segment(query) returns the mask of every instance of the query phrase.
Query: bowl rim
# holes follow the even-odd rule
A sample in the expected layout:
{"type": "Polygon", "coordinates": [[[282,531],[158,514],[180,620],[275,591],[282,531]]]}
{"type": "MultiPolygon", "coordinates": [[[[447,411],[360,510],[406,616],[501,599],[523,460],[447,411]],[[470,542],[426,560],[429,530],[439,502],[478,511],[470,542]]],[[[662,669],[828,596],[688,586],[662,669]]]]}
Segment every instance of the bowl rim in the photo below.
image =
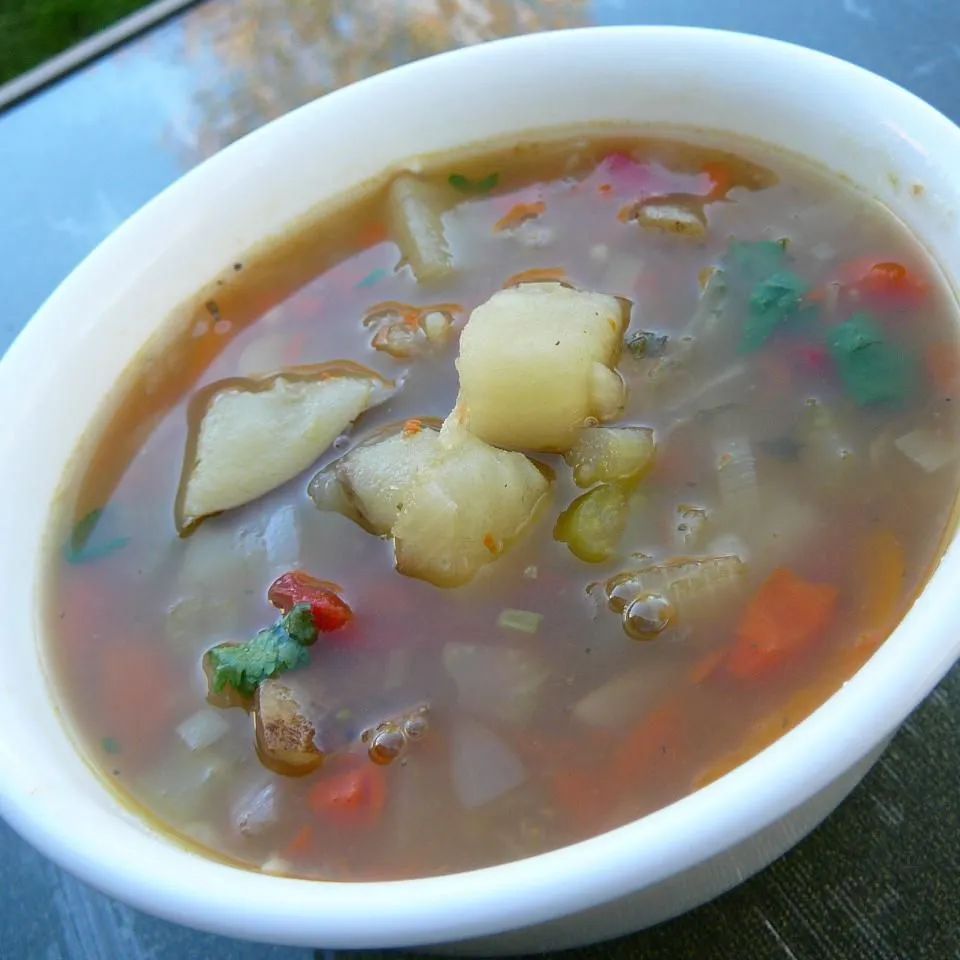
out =
{"type": "MultiPolygon", "coordinates": [[[[410,946],[493,934],[579,912],[663,880],[724,851],[787,814],[834,781],[893,731],[943,676],[960,653],[960,632],[951,631],[941,609],[960,573],[960,550],[955,539],[946,549],[916,602],[874,657],[813,714],[767,749],[715,782],[643,818],[581,842],[526,859],[441,877],[367,883],[299,880],[264,875],[219,864],[159,835],[151,839],[158,860],[146,868],[109,843],[95,842],[52,817],[44,799],[15,777],[0,779],[0,814],[29,842],[67,870],[117,898],[165,918],[202,929],[255,939],[329,946],[410,946]],[[376,903],[376,930],[367,920],[369,903],[376,903]]],[[[644,43],[709,43],[737,50],[747,57],[756,49],[774,50],[792,63],[830,73],[830,83],[850,82],[897,102],[901,111],[920,112],[960,151],[960,131],[951,121],[914,95],[871,72],[831,56],[778,40],[726,31],[670,26],[597,27],[525,35],[452,51],[399,67],[328,95],[263,126],[187,173],[122,225],[70,274],[21,332],[0,363],[0,384],[13,378],[42,347],[46,330],[69,302],[74,285],[125,243],[132,222],[144,226],[186,181],[195,186],[242,162],[249,148],[296,124],[330,97],[375,95],[397,72],[429,74],[438,62],[493,63],[504,49],[533,56],[617,36],[644,43]]]]}

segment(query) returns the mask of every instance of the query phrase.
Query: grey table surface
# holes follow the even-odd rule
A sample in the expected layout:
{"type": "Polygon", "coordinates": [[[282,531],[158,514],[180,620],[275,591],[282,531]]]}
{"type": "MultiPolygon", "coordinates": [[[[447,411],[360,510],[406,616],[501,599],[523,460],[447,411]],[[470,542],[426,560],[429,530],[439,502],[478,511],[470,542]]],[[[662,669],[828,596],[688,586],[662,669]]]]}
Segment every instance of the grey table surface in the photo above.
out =
{"type": "MultiPolygon", "coordinates": [[[[106,234],[179,175],[250,129],[330,89],[398,63],[448,48],[524,31],[588,24],[675,23],[740,30],[795,41],[845,58],[895,80],[960,122],[960,6],[956,0],[643,0],[402,0],[208,0],[0,114],[0,350],[4,350],[47,295],[106,234]]],[[[960,669],[955,669],[903,728],[874,769],[835,814],[794,850],[736,890],[684,917],[621,940],[571,953],[570,958],[619,958],[729,960],[955,960],[960,957],[960,669]]],[[[134,911],[86,887],[34,852],[0,821],[0,958],[50,960],[268,960],[301,960],[331,956],[331,952],[256,945],[197,933],[134,911]]]]}

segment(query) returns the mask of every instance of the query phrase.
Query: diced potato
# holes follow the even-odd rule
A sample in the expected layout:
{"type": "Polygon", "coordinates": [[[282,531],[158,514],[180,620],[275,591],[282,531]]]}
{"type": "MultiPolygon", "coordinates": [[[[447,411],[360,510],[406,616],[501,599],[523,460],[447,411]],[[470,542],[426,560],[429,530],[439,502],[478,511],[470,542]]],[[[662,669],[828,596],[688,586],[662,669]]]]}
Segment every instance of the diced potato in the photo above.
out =
{"type": "Polygon", "coordinates": [[[177,506],[177,525],[183,533],[203,518],[252,501],[305,470],[358,415],[383,399],[392,385],[367,368],[347,363],[294,368],[262,379],[230,379],[213,385],[196,397],[177,506]]]}
{"type": "Polygon", "coordinates": [[[636,478],[649,469],[653,462],[655,447],[652,429],[640,427],[592,427],[583,430],[573,448],[565,454],[566,462],[573,467],[575,481],[578,486],[589,487],[597,483],[636,478]]]}
{"type": "Polygon", "coordinates": [[[257,689],[254,709],[257,750],[262,762],[271,769],[283,774],[298,775],[310,772],[321,765],[323,756],[316,744],[316,730],[294,693],[286,684],[273,679],[266,679],[257,689]]]}
{"type": "Polygon", "coordinates": [[[496,449],[473,436],[452,419],[447,420],[440,435],[441,450],[436,461],[418,472],[407,491],[393,530],[398,571],[443,586],[454,586],[469,581],[480,567],[496,558],[523,532],[550,486],[542,471],[523,455],[496,449]]]}
{"type": "Polygon", "coordinates": [[[588,419],[607,420],[617,415],[624,404],[624,386],[613,367],[618,357],[627,318],[623,302],[611,296],[575,290],[556,282],[528,283],[498,292],[473,312],[462,333],[457,364],[460,376],[459,415],[467,428],[483,440],[498,447],[562,452],[572,447],[588,419]]]}
{"type": "Polygon", "coordinates": [[[453,258],[444,231],[442,215],[445,206],[440,188],[420,180],[411,174],[405,173],[398,176],[390,185],[388,199],[389,222],[392,235],[404,258],[411,267],[418,281],[423,282],[437,280],[451,273],[453,269],[453,258]]]}
{"type": "Polygon", "coordinates": [[[397,519],[410,483],[424,466],[436,460],[440,452],[439,435],[435,420],[407,421],[416,426],[412,429],[403,426],[356,447],[330,467],[321,472],[310,484],[310,494],[319,507],[343,513],[377,535],[388,535],[397,519]]]}

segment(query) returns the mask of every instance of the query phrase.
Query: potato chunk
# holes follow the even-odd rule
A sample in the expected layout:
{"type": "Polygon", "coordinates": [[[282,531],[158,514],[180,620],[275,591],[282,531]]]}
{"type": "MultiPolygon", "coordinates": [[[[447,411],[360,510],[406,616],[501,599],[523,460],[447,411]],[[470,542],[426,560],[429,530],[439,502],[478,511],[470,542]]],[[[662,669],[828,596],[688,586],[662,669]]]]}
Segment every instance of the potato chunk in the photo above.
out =
{"type": "Polygon", "coordinates": [[[424,467],[436,461],[440,453],[439,435],[436,429],[421,424],[415,432],[405,428],[392,435],[374,443],[361,445],[336,464],[336,473],[348,499],[359,514],[365,526],[374,533],[385,535],[391,531],[402,509],[408,489],[414,478],[424,467]]]}
{"type": "Polygon", "coordinates": [[[549,482],[539,468],[522,454],[498,450],[473,436],[450,418],[441,431],[438,459],[419,471],[408,488],[393,530],[398,571],[443,586],[455,586],[469,581],[481,567],[496,558],[524,531],[549,488],[549,482]]]}
{"type": "Polygon", "coordinates": [[[290,775],[301,775],[312,771],[321,765],[323,756],[316,743],[316,729],[292,690],[285,684],[273,679],[266,679],[257,689],[254,709],[257,751],[264,765],[279,773],[290,775]]]}
{"type": "Polygon", "coordinates": [[[387,396],[391,384],[372,371],[354,364],[345,363],[293,368],[262,378],[220,380],[196,396],[191,413],[191,430],[187,446],[176,513],[177,527],[182,533],[206,516],[236,507],[256,499],[306,469],[358,415],[387,396]]]}
{"type": "Polygon", "coordinates": [[[563,452],[571,447],[588,418],[607,420],[617,415],[624,403],[624,386],[613,367],[618,357],[627,318],[623,301],[601,294],[575,290],[555,282],[522,284],[499,292],[474,310],[462,333],[457,364],[460,377],[459,412],[465,426],[480,439],[500,447],[563,452]]]}

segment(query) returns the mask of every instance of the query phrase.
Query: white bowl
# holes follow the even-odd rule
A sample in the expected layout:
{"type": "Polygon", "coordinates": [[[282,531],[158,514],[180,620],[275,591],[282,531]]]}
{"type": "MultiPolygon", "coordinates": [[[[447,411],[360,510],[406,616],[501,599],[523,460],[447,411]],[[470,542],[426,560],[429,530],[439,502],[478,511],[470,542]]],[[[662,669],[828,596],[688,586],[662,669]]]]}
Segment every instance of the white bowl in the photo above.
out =
{"type": "Polygon", "coordinates": [[[959,278],[960,130],[930,107],[882,78],[830,57],[771,40],[702,30],[639,27],[585,30],[523,37],[459,51],[385,73],[314,102],[245,138],[185,177],[124,224],[67,279],[32,320],[0,364],[0,406],[7,420],[0,441],[0,501],[6,506],[0,572],[7,602],[0,695],[0,812],[23,836],[63,867],[112,895],[158,916],[220,933],[287,944],[347,948],[457,943],[458,952],[512,953],[598,940],[656,923],[715,896],[774,859],[821,820],[858,781],[898,726],[960,655],[956,586],[960,579],[960,547],[952,543],[919,600],[880,651],[838,694],[779,742],[719,781],[639,821],[585,842],[530,859],[455,876],[381,884],[320,883],[270,877],[225,866],[183,849],[127,812],[78,755],[48,686],[36,603],[44,528],[58,484],[79,436],[132,356],[164,319],[265,236],[281,231],[307,209],[407,157],[537,128],[602,120],[690,125],[757,138],[816,159],[880,198],[917,232],[954,282],[959,278]]]}

